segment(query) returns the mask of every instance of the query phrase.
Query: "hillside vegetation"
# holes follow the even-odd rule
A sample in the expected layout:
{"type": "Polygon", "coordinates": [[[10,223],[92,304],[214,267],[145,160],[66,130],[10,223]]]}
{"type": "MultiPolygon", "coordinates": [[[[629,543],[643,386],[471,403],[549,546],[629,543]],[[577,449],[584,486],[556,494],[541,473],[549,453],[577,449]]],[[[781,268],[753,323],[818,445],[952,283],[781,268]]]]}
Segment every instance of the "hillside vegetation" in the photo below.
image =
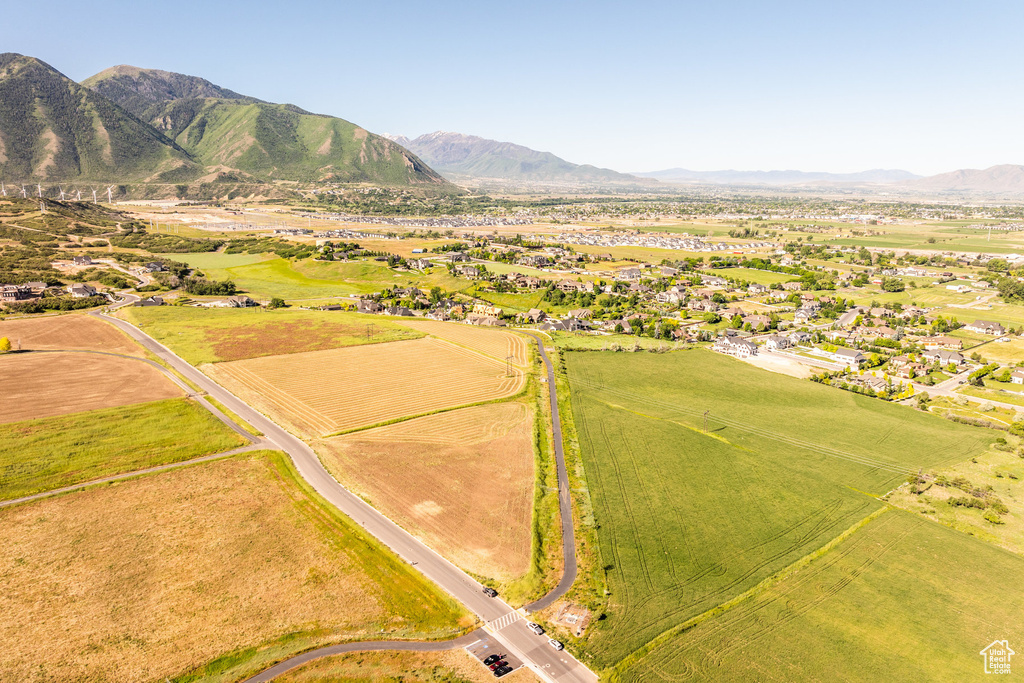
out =
{"type": "Polygon", "coordinates": [[[82,84],[135,114],[187,150],[215,178],[237,181],[270,180],[364,182],[392,185],[447,186],[446,180],[399,145],[340,118],[314,114],[290,104],[272,104],[227,90],[198,77],[119,65],[85,80],[82,84]]]}
{"type": "Polygon", "coordinates": [[[60,181],[75,180],[161,181],[171,176],[181,178],[191,176],[198,166],[184,150],[152,127],[141,122],[101,95],[81,86],[38,59],[4,52],[0,57],[0,175],[7,179],[60,181]]]}

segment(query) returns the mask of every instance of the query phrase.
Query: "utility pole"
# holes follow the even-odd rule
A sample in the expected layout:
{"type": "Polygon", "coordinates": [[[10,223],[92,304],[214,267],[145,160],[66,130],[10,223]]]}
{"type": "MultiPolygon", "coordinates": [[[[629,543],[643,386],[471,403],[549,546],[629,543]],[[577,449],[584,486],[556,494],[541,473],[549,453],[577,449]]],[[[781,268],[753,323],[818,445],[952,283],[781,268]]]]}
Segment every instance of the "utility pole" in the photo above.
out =
{"type": "Polygon", "coordinates": [[[372,339],[374,326],[372,323],[368,323],[367,326],[367,339],[368,341],[372,339]]]}
{"type": "Polygon", "coordinates": [[[710,411],[706,410],[703,415],[703,421],[704,419],[703,427],[703,431],[706,435],[707,431],[707,421],[708,415],[710,411]]]}

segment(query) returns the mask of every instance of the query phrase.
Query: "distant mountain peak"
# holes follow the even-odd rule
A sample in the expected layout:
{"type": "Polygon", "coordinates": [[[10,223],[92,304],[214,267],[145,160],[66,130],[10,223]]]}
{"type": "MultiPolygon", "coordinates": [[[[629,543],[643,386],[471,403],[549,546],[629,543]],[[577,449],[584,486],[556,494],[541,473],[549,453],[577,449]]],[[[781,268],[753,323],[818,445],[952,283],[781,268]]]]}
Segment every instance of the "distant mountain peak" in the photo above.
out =
{"type": "Polygon", "coordinates": [[[567,182],[576,184],[621,183],[639,184],[645,182],[634,176],[592,166],[575,164],[547,152],[540,152],[521,145],[493,140],[469,134],[439,130],[411,139],[404,136],[388,136],[393,140],[400,143],[438,171],[454,176],[463,176],[484,180],[495,179],[528,182],[567,182]]]}

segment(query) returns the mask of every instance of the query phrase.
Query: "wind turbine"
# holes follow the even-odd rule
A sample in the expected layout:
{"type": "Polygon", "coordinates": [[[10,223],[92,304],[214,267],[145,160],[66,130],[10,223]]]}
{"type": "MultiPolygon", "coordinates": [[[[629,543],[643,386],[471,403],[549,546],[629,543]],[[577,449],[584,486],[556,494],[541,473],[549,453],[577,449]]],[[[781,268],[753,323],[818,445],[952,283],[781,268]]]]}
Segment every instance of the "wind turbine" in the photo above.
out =
{"type": "Polygon", "coordinates": [[[112,187],[114,186],[109,186],[107,189],[108,199],[108,203],[112,203],[112,187]]]}
{"type": "Polygon", "coordinates": [[[81,202],[81,189],[77,190],[77,196],[76,200],[77,202],[81,202]]]}
{"type": "Polygon", "coordinates": [[[59,186],[60,195],[59,196],[62,203],[65,199],[65,193],[62,188],[62,187],[59,186]]]}
{"type": "Polygon", "coordinates": [[[22,197],[23,198],[27,198],[27,193],[26,189],[24,185],[22,185],[22,191],[21,189],[22,197]]]}
{"type": "Polygon", "coordinates": [[[92,191],[93,201],[94,204],[98,204],[96,191],[93,187],[92,191]]]}
{"type": "Polygon", "coordinates": [[[37,192],[38,198],[42,198],[41,188],[41,184],[37,184],[37,192]]]}
{"type": "Polygon", "coordinates": [[[6,198],[7,196],[7,192],[4,184],[1,180],[0,183],[0,193],[2,193],[2,196],[6,198]]]}

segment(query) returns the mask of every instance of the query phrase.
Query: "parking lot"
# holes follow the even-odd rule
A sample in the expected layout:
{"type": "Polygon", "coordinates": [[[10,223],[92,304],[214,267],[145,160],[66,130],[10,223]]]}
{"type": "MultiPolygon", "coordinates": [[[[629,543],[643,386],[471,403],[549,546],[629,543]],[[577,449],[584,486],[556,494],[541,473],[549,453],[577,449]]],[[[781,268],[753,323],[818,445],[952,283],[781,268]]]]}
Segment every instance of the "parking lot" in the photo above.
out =
{"type": "Polygon", "coordinates": [[[500,644],[491,637],[485,634],[480,640],[465,647],[465,650],[481,662],[481,666],[483,666],[483,660],[492,655],[497,654],[501,656],[502,660],[507,661],[509,666],[516,670],[522,666],[522,661],[518,658],[505,650],[501,649],[500,644]]]}

